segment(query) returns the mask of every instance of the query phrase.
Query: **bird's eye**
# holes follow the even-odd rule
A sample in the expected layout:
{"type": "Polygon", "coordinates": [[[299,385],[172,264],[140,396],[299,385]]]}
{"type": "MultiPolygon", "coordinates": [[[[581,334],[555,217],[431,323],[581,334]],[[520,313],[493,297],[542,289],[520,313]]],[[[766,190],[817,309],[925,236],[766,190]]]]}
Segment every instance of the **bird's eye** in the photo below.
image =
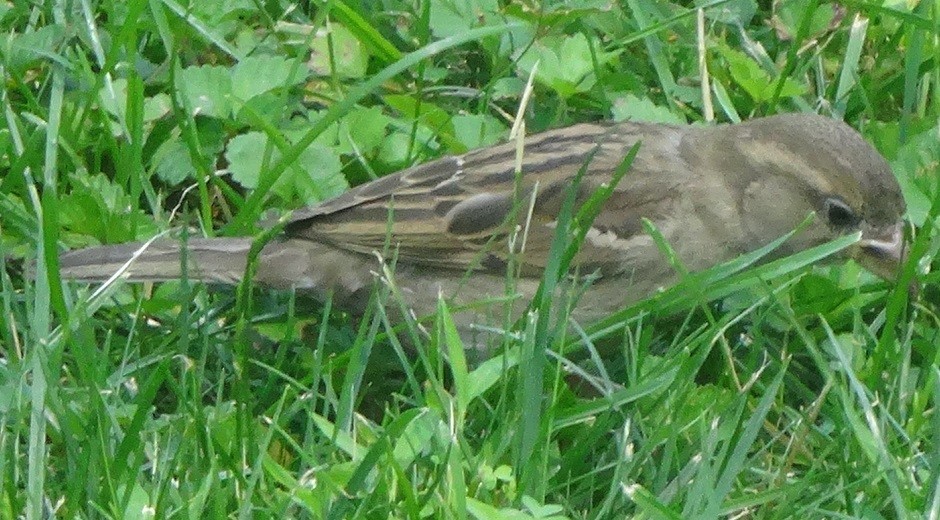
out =
{"type": "Polygon", "coordinates": [[[835,198],[830,198],[825,201],[825,209],[827,218],[830,225],[836,228],[850,228],[856,226],[860,220],[855,213],[846,203],[839,199],[835,198]]]}

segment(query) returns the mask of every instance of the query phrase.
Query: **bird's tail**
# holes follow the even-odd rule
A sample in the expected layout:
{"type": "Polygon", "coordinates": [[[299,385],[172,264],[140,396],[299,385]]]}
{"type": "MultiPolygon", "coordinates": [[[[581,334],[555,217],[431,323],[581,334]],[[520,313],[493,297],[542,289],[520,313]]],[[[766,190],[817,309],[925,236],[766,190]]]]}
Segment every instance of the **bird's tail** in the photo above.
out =
{"type": "Polygon", "coordinates": [[[250,238],[217,238],[213,239],[192,239],[185,242],[165,240],[93,247],[64,253],[60,257],[60,270],[62,278],[93,282],[104,282],[123,269],[122,276],[132,281],[163,281],[180,279],[184,274],[191,279],[217,283],[232,284],[238,283],[244,273],[249,249],[252,242],[250,238]]]}

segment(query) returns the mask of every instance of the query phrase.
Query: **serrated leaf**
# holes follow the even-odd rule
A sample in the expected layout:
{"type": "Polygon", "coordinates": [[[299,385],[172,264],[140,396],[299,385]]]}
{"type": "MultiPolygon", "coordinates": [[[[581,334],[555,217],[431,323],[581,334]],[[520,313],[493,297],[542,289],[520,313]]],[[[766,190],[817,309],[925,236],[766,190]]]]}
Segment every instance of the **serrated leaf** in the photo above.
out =
{"type": "Polygon", "coordinates": [[[208,23],[217,24],[223,20],[232,21],[236,21],[239,13],[256,13],[257,6],[250,0],[201,0],[198,2],[193,2],[191,8],[196,16],[208,23]]]}
{"type": "Polygon", "coordinates": [[[584,92],[592,88],[596,80],[594,76],[594,55],[600,65],[608,63],[617,53],[604,53],[595,46],[593,57],[590,43],[584,34],[580,33],[570,36],[540,39],[518,58],[517,65],[521,70],[523,76],[529,75],[536,62],[540,63],[536,72],[536,80],[554,90],[565,99],[579,92],[584,92]]]}
{"type": "Polygon", "coordinates": [[[397,132],[393,132],[384,140],[379,150],[378,157],[379,161],[396,169],[404,167],[408,165],[409,157],[409,146],[410,140],[408,136],[402,133],[397,132]]]}
{"type": "Polygon", "coordinates": [[[491,116],[483,114],[454,115],[452,122],[455,138],[469,150],[495,144],[502,141],[506,133],[507,129],[501,124],[499,120],[491,116]]]}
{"type": "Polygon", "coordinates": [[[611,110],[614,120],[619,121],[636,121],[660,123],[675,124],[685,124],[688,122],[682,117],[672,112],[667,107],[655,105],[653,101],[645,97],[639,97],[633,94],[626,94],[616,97],[613,101],[613,105],[611,110]]]}
{"type": "MultiPolygon", "coordinates": [[[[118,78],[106,85],[102,85],[98,92],[98,102],[103,109],[121,124],[126,124],[127,90],[127,80],[123,78],[118,78]]],[[[172,105],[168,94],[160,93],[152,97],[144,99],[143,122],[151,122],[164,116],[170,112],[172,105]]],[[[117,125],[114,125],[114,136],[122,133],[117,125]]]]}
{"type": "Polygon", "coordinates": [[[505,78],[500,78],[493,82],[491,92],[494,99],[516,98],[522,96],[526,83],[522,78],[516,77],[507,77],[505,78]]]}
{"type": "MultiPolygon", "coordinates": [[[[287,170],[271,189],[283,199],[289,199],[297,194],[305,204],[313,204],[337,195],[348,189],[348,183],[341,173],[341,163],[336,153],[330,148],[318,143],[313,143],[303,151],[295,166],[287,170]]],[[[251,189],[256,188],[266,159],[269,165],[280,158],[280,153],[275,149],[268,149],[269,145],[267,136],[259,132],[250,132],[232,138],[227,145],[225,153],[233,179],[244,187],[251,189]]]]}
{"type": "Polygon", "coordinates": [[[81,178],[74,182],[72,191],[60,197],[60,218],[63,226],[72,232],[96,238],[103,241],[114,242],[132,240],[142,236],[152,236],[156,229],[151,217],[140,210],[130,211],[132,201],[121,186],[115,184],[101,173],[87,178],[81,178]]]}
{"type": "Polygon", "coordinates": [[[341,78],[363,78],[367,72],[369,55],[367,50],[351,31],[339,24],[334,23],[329,26],[329,33],[319,34],[310,42],[311,52],[309,66],[315,74],[322,76],[337,76],[341,78]],[[331,60],[331,44],[332,46],[332,63],[331,60]]]}
{"type": "Polygon", "coordinates": [[[178,184],[189,178],[195,170],[188,150],[184,142],[180,139],[169,139],[159,147],[154,155],[155,171],[158,178],[167,183],[173,185],[178,184]]]}
{"type": "Polygon", "coordinates": [[[380,107],[358,107],[342,120],[341,133],[338,137],[338,144],[337,151],[342,154],[350,154],[357,153],[371,155],[381,146],[387,135],[388,125],[392,122],[391,118],[385,115],[380,107]],[[350,140],[355,143],[356,151],[350,144],[350,140]]]}
{"type": "Polygon", "coordinates": [[[301,83],[305,78],[305,69],[298,64],[296,60],[289,60],[280,56],[252,56],[244,59],[233,67],[231,73],[231,92],[235,99],[245,102],[258,95],[280,88],[292,86],[301,83]]]}
{"type": "MultiPolygon", "coordinates": [[[[770,100],[773,96],[776,85],[776,78],[772,78],[768,72],[761,68],[758,63],[742,52],[731,48],[725,45],[721,45],[717,47],[728,62],[728,69],[735,82],[748,93],[753,100],[758,103],[770,100]]],[[[786,78],[780,94],[781,98],[797,96],[804,94],[806,90],[805,86],[790,78],[786,78]]]]}
{"type": "Polygon", "coordinates": [[[189,67],[181,70],[177,76],[180,91],[183,95],[188,109],[195,115],[223,118],[229,117],[232,112],[232,106],[230,98],[232,86],[231,73],[229,69],[221,66],[214,66],[205,65],[197,67],[189,67]]]}
{"type": "Polygon", "coordinates": [[[257,187],[258,181],[266,152],[267,144],[267,138],[262,132],[249,132],[231,138],[226,147],[225,156],[233,179],[243,187],[251,189],[257,187]]]}
{"type": "MultiPolygon", "coordinates": [[[[797,34],[799,26],[810,4],[809,0],[785,0],[779,3],[771,23],[776,29],[779,37],[784,40],[791,39],[797,34]]],[[[822,34],[831,29],[835,20],[836,12],[832,5],[823,3],[816,6],[810,21],[808,36],[812,37],[822,34]]]]}
{"type": "Polygon", "coordinates": [[[439,38],[445,38],[463,33],[470,29],[484,25],[487,20],[499,12],[499,3],[495,0],[468,0],[466,1],[444,2],[434,2],[430,3],[429,23],[432,33],[439,38]]]}
{"type": "Polygon", "coordinates": [[[149,97],[144,100],[144,112],[143,117],[145,122],[154,121],[163,117],[171,111],[172,105],[169,95],[163,93],[159,93],[151,97],[149,97]]]}
{"type": "Polygon", "coordinates": [[[338,195],[349,189],[348,182],[341,172],[341,162],[334,150],[318,143],[313,143],[303,151],[298,162],[302,171],[307,175],[293,175],[293,185],[301,199],[307,204],[314,204],[338,195]]]}

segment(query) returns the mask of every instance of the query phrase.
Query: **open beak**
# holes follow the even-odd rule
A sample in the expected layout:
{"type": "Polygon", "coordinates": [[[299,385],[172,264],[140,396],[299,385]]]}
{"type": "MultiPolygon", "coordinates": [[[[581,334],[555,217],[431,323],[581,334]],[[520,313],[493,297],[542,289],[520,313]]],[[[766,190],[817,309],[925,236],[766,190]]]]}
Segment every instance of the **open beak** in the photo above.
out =
{"type": "Polygon", "coordinates": [[[889,228],[877,230],[864,230],[861,240],[857,244],[853,256],[861,265],[875,274],[887,280],[895,280],[904,261],[906,256],[905,246],[903,238],[903,223],[899,223],[889,228]]]}

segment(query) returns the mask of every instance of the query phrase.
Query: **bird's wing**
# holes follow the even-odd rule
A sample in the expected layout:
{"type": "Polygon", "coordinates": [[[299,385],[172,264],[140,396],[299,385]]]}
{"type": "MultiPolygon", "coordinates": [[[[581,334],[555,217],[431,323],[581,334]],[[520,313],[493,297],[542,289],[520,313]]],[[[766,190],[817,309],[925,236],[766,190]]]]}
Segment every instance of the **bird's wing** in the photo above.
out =
{"type": "MultiPolygon", "coordinates": [[[[446,157],[370,182],[320,205],[296,212],[286,231],[288,235],[331,244],[342,249],[364,253],[383,250],[387,243],[400,259],[413,264],[459,269],[502,269],[509,252],[509,239],[517,225],[523,227],[532,206],[524,254],[518,257],[524,269],[543,267],[555,233],[554,224],[577,171],[588,166],[576,200],[585,201],[602,183],[607,183],[630,149],[647,132],[679,131],[667,127],[633,124],[584,124],[531,136],[526,140],[520,176],[515,173],[515,147],[513,143],[472,151],[462,156],[446,157]]],[[[641,231],[640,217],[656,217],[651,213],[657,199],[663,196],[665,184],[676,176],[663,176],[661,181],[636,183],[630,176],[650,176],[655,172],[633,171],[606,203],[580,253],[580,258],[599,265],[622,260],[631,236],[641,231]]],[[[637,162],[643,163],[643,145],[637,162]]],[[[653,143],[661,136],[648,136],[653,143]]]]}

